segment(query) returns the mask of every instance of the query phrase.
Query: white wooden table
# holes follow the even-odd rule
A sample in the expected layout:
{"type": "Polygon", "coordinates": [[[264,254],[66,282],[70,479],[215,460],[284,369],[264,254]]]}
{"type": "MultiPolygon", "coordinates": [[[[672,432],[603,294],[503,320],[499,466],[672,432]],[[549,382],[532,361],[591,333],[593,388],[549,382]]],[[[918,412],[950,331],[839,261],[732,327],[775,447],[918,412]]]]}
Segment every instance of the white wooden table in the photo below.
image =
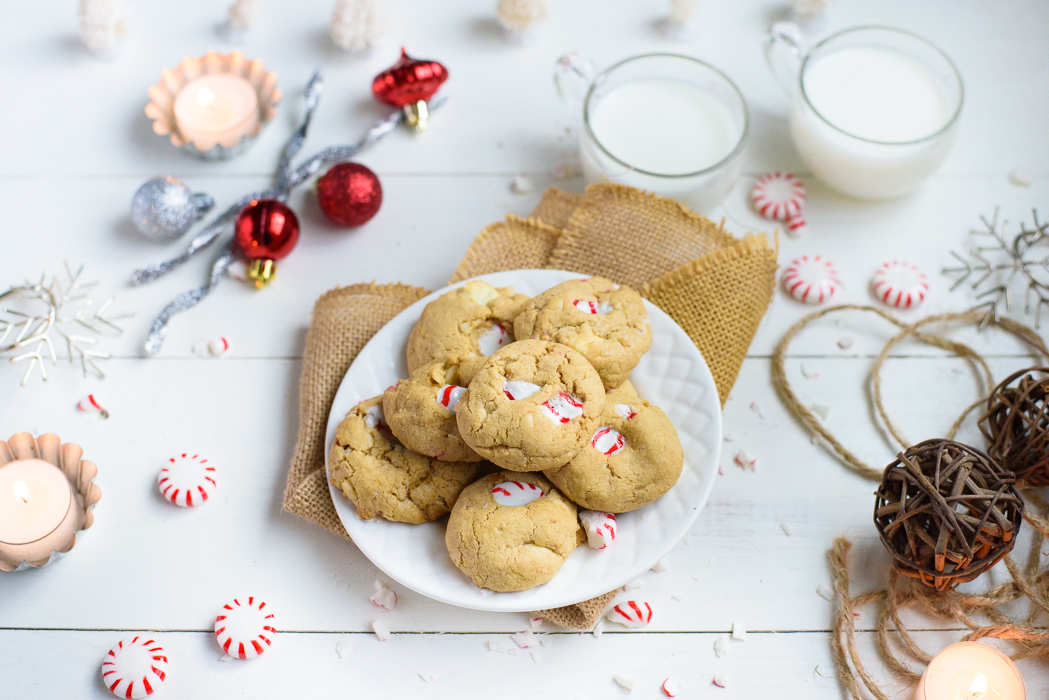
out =
{"type": "MultiPolygon", "coordinates": [[[[0,698],[107,698],[97,670],[103,653],[119,639],[145,629],[160,635],[172,658],[166,697],[501,697],[608,698],[626,694],[611,681],[614,672],[633,678],[636,698],[655,698],[668,675],[681,683],[684,697],[841,697],[828,652],[832,604],[815,592],[829,581],[825,554],[834,536],[846,534],[856,542],[855,589],[882,586],[889,561],[871,524],[874,484],[845,471],[786,414],[769,382],[769,353],[784,330],[807,310],[778,292],[725,409],[724,474],[694,529],[668,559],[668,571],[645,574],[639,591],[656,609],[653,625],[640,633],[608,629],[601,638],[544,627],[545,655],[538,665],[487,649],[525,626],[524,614],[490,614],[452,608],[403,590],[396,611],[382,615],[368,601],[374,580],[383,577],[351,544],[279,510],[297,425],[297,390],[304,336],[314,299],[333,286],[372,280],[440,287],[477,231],[509,212],[527,213],[548,184],[581,190],[581,180],[556,181],[552,173],[575,149],[549,77],[553,62],[563,51],[584,50],[600,65],[651,50],[690,53],[722,67],[740,86],[750,106],[753,127],[745,175],[720,212],[736,234],[766,227],[745,205],[753,179],[769,169],[806,173],[786,133],[786,101],[765,68],[760,46],[764,28],[784,12],[777,2],[705,3],[702,36],[691,44],[670,43],[654,30],[666,3],[555,2],[538,44],[514,48],[500,39],[491,0],[449,3],[399,0],[391,38],[368,59],[341,57],[326,38],[332,1],[259,2],[257,35],[242,48],[278,72],[287,99],[276,121],[246,156],[217,165],[190,159],[153,134],[143,111],[146,87],[184,56],[233,48],[215,35],[225,2],[132,3],[135,21],[125,56],[109,64],[89,57],[77,42],[75,0],[10,5],[0,26],[0,287],[78,262],[136,316],[112,348],[106,380],[84,379],[69,367],[54,368],[49,382],[19,389],[21,367],[0,366],[0,434],[53,432],[81,444],[100,469],[96,523],[71,554],[47,569],[0,576],[0,698]],[[202,282],[210,254],[153,285],[131,290],[125,280],[132,269],[174,252],[147,242],[132,229],[126,210],[135,187],[152,175],[173,174],[224,203],[267,182],[279,148],[300,114],[296,95],[315,66],[324,69],[326,90],[304,153],[353,140],[383,111],[369,96],[370,78],[395,60],[401,43],[415,55],[440,59],[450,68],[449,100],[423,137],[398,132],[359,158],[382,177],[386,200],[376,219],[355,232],[334,229],[302,190],[290,199],[303,224],[302,239],[271,287],[261,293],[229,281],[198,309],[174,320],[162,354],[145,360],[139,350],[151,317],[176,293],[202,282]],[[259,661],[222,663],[210,628],[217,607],[232,596],[265,596],[279,616],[276,645],[259,661]],[[155,490],[156,473],[165,457],[190,448],[223,467],[218,501],[190,511],[166,506],[155,490]],[[221,335],[230,338],[233,350],[221,360],[194,355],[195,341],[221,335]],[[718,659],[711,645],[737,621],[751,632],[718,659]],[[74,409],[92,391],[113,415],[106,421],[74,409]],[[759,457],[757,472],[745,472],[731,463],[739,447],[759,457]],[[512,195],[509,182],[523,172],[537,184],[530,195],[512,195]],[[381,615],[396,634],[383,644],[370,632],[370,622],[381,615]],[[726,691],[710,685],[714,673],[728,674],[726,691]]],[[[828,14],[826,31],[867,23],[898,25],[932,38],[955,59],[966,82],[966,102],[955,148],[939,173],[914,197],[878,205],[845,200],[808,178],[810,235],[781,241],[781,261],[812,251],[835,261],[846,283],[841,302],[868,303],[868,277],[885,258],[917,261],[931,276],[931,299],[907,318],[968,307],[973,300],[939,274],[951,248],[966,248],[966,231],[997,205],[1014,222],[1049,196],[1049,5],[1039,0],[981,3],[838,0],[828,14]],[[1010,184],[1008,174],[1021,166],[1034,176],[1029,189],[1010,184]]],[[[832,406],[828,426],[875,464],[894,454],[871,423],[863,391],[872,358],[892,330],[855,316],[825,323],[794,343],[788,370],[804,401],[832,406]],[[836,345],[843,335],[856,340],[847,352],[836,345]]],[[[912,439],[940,435],[977,390],[961,361],[905,344],[886,365],[885,398],[912,439]]],[[[962,333],[990,356],[997,377],[1027,362],[1014,341],[962,333]]],[[[935,651],[960,635],[914,617],[924,647],[935,651]]],[[[1049,693],[1049,671],[1022,663],[1031,698],[1049,693]]],[[[857,624],[871,629],[869,610],[857,624]]]]}

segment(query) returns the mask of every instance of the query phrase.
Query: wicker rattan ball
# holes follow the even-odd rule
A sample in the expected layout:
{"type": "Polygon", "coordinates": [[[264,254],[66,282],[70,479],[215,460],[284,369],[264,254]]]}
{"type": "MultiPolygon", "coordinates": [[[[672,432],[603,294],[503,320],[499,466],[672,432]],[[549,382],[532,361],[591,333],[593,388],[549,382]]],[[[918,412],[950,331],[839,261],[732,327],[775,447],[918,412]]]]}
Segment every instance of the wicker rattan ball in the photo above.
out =
{"type": "Polygon", "coordinates": [[[1022,521],[1023,503],[1015,487],[1014,475],[974,448],[954,441],[937,439],[923,442],[908,449],[886,468],[876,495],[874,520],[882,541],[894,558],[899,572],[939,591],[947,591],[986,572],[1013,548],[1022,521]]]}
{"type": "Polygon", "coordinates": [[[980,429],[989,444],[988,454],[1006,469],[1015,472],[1019,486],[1049,486],[1049,368],[1039,367],[1016,372],[997,386],[988,398],[987,410],[979,422],[980,429]]]}

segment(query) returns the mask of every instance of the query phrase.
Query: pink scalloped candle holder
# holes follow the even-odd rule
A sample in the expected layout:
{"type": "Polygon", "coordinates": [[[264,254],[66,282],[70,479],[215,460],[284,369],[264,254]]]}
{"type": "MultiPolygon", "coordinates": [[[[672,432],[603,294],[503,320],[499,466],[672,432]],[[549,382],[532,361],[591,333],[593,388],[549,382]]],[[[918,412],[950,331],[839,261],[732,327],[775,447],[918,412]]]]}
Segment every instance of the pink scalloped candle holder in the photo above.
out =
{"type": "Polygon", "coordinates": [[[186,57],[177,67],[163,71],[159,82],[148,89],[149,102],[145,108],[145,113],[153,122],[153,131],[159,135],[168,136],[173,145],[205,160],[224,160],[240,154],[256,139],[263,129],[275,116],[283,93],[278,89],[276,73],[266,71],[264,64],[260,59],[248,60],[239,52],[224,54],[210,52],[200,57],[186,57]],[[258,119],[246,133],[188,134],[179,125],[175,112],[175,106],[178,96],[189,83],[204,76],[224,74],[243,78],[255,89],[258,105],[258,119]]]}
{"type": "Polygon", "coordinates": [[[83,449],[74,443],[62,443],[57,435],[45,434],[37,438],[25,432],[13,436],[5,443],[0,440],[0,472],[9,465],[24,461],[39,460],[55,466],[65,475],[71,487],[72,497],[67,515],[62,521],[72,518],[68,534],[47,545],[46,551],[29,557],[20,556],[16,553],[23,550],[18,546],[7,546],[0,542],[0,573],[44,566],[53,561],[60,555],[68,552],[75,546],[78,532],[88,529],[94,522],[93,507],[101,499],[101,489],[92,481],[97,474],[97,466],[92,462],[82,459],[83,449]]]}

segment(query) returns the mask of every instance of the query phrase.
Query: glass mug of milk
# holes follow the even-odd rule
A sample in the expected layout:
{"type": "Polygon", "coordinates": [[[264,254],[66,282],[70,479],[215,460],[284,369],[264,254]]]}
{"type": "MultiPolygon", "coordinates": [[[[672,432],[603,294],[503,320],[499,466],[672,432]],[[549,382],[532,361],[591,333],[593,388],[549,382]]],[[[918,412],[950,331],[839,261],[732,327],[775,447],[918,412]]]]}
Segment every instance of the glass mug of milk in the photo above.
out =
{"type": "Polygon", "coordinates": [[[676,200],[702,213],[711,210],[723,200],[742,172],[742,154],[748,131],[748,110],[738,87],[719,70],[694,58],[672,54],[649,54],[628,58],[597,74],[588,59],[577,53],[564,55],[555,66],[555,83],[566,106],[582,119],[580,150],[583,172],[588,183],[610,181],[647,190],[676,200]]]}
{"type": "Polygon", "coordinates": [[[869,26],[844,30],[805,50],[800,28],[790,23],[778,23],[771,28],[766,45],[766,56],[773,73],[791,99],[790,130],[799,153],[817,177],[840,192],[862,199],[886,199],[910,193],[941,164],[951,147],[965,93],[961,78],[952,61],[938,48],[915,34],[887,27],[869,26]]]}

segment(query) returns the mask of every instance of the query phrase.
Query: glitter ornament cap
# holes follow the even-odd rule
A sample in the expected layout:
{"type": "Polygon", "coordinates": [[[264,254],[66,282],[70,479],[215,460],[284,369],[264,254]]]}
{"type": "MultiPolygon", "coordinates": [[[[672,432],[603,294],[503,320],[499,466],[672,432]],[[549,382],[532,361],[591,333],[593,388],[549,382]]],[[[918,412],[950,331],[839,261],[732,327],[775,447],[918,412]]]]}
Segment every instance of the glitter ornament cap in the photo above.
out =
{"type": "Polygon", "coordinates": [[[793,261],[787,268],[782,280],[783,287],[788,294],[797,301],[810,304],[819,304],[830,299],[837,290],[841,286],[836,269],[832,263],[817,256],[803,256],[793,261]]]}
{"type": "Polygon", "coordinates": [[[907,262],[894,260],[885,263],[876,271],[871,281],[872,291],[877,298],[884,303],[899,309],[907,309],[915,307],[923,301],[929,289],[926,277],[917,266],[907,262]]]}
{"type": "Polygon", "coordinates": [[[154,639],[142,636],[135,636],[134,638],[122,640],[107,653],[101,666],[102,679],[108,689],[117,697],[129,699],[139,699],[148,697],[158,690],[166,682],[168,674],[168,656],[164,648],[154,639]]]}
{"type": "Polygon", "coordinates": [[[131,218],[136,229],[145,237],[156,242],[171,242],[176,240],[188,231],[196,221],[214,206],[214,198],[202,193],[193,193],[184,183],[173,177],[156,177],[147,181],[140,186],[133,196],[131,204],[131,218]]]}

